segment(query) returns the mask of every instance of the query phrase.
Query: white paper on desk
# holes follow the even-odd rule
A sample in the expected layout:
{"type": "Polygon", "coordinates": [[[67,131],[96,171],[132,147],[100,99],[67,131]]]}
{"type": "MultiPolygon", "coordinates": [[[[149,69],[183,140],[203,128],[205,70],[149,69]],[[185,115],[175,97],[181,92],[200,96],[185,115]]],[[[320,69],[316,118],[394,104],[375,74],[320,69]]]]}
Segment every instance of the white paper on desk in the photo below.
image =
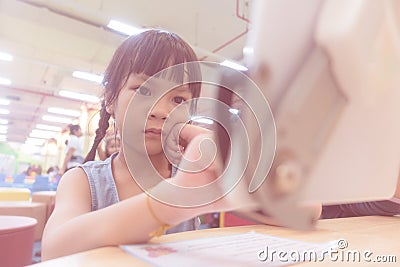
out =
{"type": "MultiPolygon", "coordinates": [[[[313,262],[322,259],[322,253],[330,250],[336,247],[334,241],[323,243],[311,243],[282,238],[254,232],[207,238],[203,238],[191,240],[156,244],[122,245],[122,249],[140,259],[154,266],[189,266],[193,267],[216,266],[283,266],[297,263],[293,261],[299,254],[304,255],[303,251],[312,251],[316,253],[316,258],[312,258],[313,262]],[[268,251],[269,257],[263,261],[259,259],[261,251],[268,251]],[[277,256],[280,251],[287,252],[286,256],[277,256]],[[276,251],[274,255],[271,255],[272,251],[276,251]]],[[[260,256],[265,258],[265,252],[260,256]]]]}

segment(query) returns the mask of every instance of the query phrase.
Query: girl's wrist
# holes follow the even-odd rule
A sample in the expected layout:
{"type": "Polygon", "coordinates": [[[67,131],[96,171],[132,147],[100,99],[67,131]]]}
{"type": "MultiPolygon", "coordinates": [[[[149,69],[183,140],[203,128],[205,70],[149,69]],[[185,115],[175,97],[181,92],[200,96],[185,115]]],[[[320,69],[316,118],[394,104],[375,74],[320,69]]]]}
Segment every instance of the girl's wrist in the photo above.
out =
{"type": "Polygon", "coordinates": [[[173,190],[174,186],[171,185],[172,179],[166,179],[157,185],[147,192],[148,196],[148,200],[153,212],[157,217],[157,219],[167,225],[173,226],[178,224],[184,221],[205,213],[204,207],[192,207],[185,205],[181,205],[181,203],[185,203],[185,197],[187,200],[187,196],[181,194],[177,194],[175,189],[173,190]]]}

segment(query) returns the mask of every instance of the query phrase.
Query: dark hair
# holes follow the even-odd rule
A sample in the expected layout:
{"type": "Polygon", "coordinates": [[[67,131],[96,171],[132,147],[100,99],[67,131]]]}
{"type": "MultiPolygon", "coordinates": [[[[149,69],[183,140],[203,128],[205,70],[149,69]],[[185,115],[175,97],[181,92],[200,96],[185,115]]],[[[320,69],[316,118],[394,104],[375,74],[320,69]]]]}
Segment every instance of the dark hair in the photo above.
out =
{"type": "Polygon", "coordinates": [[[70,134],[74,134],[74,132],[81,129],[80,125],[70,124],[68,126],[70,133],[70,134]]]}
{"type": "MultiPolygon", "coordinates": [[[[95,159],[96,149],[105,135],[109,125],[110,114],[106,110],[106,105],[110,105],[114,103],[118,97],[120,91],[132,73],[141,74],[151,76],[171,66],[188,62],[197,62],[197,57],[190,45],[176,34],[164,30],[152,29],[129,37],[117,48],[105,72],[103,83],[104,89],[103,99],[100,112],[100,118],[93,145],[85,159],[84,162],[95,159]]],[[[200,67],[198,63],[188,64],[181,68],[181,72],[169,77],[179,83],[183,83],[184,77],[188,75],[192,81],[201,81],[201,76],[200,67]]],[[[189,84],[193,98],[198,98],[200,94],[200,90],[201,86],[200,82],[194,82],[189,84]]]]}

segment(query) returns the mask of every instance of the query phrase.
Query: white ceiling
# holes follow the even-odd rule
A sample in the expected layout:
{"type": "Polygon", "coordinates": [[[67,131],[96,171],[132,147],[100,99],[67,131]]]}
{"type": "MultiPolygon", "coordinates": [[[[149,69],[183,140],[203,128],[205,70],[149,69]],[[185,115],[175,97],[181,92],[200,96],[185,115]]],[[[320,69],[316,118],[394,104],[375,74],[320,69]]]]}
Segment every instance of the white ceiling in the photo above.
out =
{"type": "MultiPolygon", "coordinates": [[[[0,115],[0,118],[9,119],[8,141],[24,142],[37,123],[44,123],[41,116],[47,114],[47,107],[59,107],[71,109],[80,109],[85,103],[60,97],[58,91],[64,89],[101,96],[101,88],[98,84],[81,80],[71,76],[72,71],[79,70],[102,74],[115,49],[127,37],[110,30],[105,26],[111,18],[133,25],[144,27],[160,27],[178,33],[194,47],[200,59],[219,61],[226,59],[240,60],[246,40],[251,7],[251,0],[126,0],[0,0],[0,52],[11,53],[15,57],[12,62],[0,61],[0,76],[12,80],[12,84],[8,86],[0,85],[0,98],[7,98],[11,100],[9,115],[0,115]]],[[[62,127],[66,125],[52,123],[62,127]]]]}

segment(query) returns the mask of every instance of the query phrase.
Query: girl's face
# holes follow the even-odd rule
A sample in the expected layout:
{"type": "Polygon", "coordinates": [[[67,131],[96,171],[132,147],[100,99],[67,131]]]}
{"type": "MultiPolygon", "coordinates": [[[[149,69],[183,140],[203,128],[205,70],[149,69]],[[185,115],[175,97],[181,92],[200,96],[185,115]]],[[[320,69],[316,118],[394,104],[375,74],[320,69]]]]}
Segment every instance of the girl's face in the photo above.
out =
{"type": "Polygon", "coordinates": [[[82,132],[81,128],[77,128],[79,129],[76,129],[73,133],[75,136],[80,137],[83,135],[82,132]]]}
{"type": "MultiPolygon", "coordinates": [[[[168,86],[168,81],[153,78],[147,81],[148,76],[141,74],[131,74],[120,92],[114,109],[116,122],[119,129],[123,129],[123,122],[128,123],[132,133],[129,137],[134,142],[138,142],[142,141],[144,136],[145,147],[149,156],[155,156],[163,154],[161,135],[165,129],[163,129],[163,124],[172,110],[184,102],[192,98],[192,94],[188,86],[170,87],[174,90],[165,90],[168,86]],[[128,107],[133,97],[135,96],[134,107],[128,107]],[[146,119],[145,126],[137,121],[146,119]],[[161,91],[168,92],[163,95],[161,91]],[[125,119],[125,113],[129,112],[125,119]]],[[[183,118],[188,119],[188,116],[183,116],[183,118]]],[[[124,131],[118,131],[121,133],[124,131]]]]}

